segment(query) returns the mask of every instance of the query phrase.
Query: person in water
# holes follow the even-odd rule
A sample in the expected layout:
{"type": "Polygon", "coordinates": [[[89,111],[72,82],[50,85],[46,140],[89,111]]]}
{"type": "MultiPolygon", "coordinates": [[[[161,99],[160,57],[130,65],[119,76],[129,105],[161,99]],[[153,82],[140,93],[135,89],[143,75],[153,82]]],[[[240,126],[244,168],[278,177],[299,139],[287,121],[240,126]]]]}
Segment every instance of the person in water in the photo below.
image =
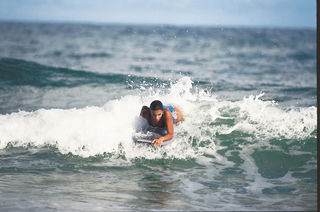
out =
{"type": "Polygon", "coordinates": [[[156,146],[161,146],[164,141],[167,141],[173,138],[174,133],[174,129],[173,124],[175,124],[182,121],[183,119],[183,115],[180,109],[171,105],[166,106],[162,104],[160,100],[155,100],[150,104],[150,108],[146,106],[143,106],[141,110],[140,115],[141,116],[147,120],[150,126],[154,127],[158,127],[164,129],[166,129],[167,134],[158,138],[153,140],[152,143],[156,146]]]}

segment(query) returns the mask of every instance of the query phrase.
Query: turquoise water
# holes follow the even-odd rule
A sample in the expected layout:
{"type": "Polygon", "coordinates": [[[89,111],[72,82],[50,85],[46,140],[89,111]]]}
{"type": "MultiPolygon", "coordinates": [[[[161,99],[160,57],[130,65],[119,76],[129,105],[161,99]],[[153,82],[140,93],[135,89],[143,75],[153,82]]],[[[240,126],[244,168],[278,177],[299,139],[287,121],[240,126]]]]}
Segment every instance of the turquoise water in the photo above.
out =
{"type": "Polygon", "coordinates": [[[42,211],[61,210],[100,211],[115,210],[251,210],[317,210],[317,147],[316,66],[316,29],[275,29],[116,25],[4,23],[0,25],[0,176],[0,210],[38,210],[42,211]],[[133,144],[132,139],[141,105],[149,105],[154,98],[180,107],[185,116],[184,121],[175,127],[175,137],[172,143],[160,148],[133,144]]]}

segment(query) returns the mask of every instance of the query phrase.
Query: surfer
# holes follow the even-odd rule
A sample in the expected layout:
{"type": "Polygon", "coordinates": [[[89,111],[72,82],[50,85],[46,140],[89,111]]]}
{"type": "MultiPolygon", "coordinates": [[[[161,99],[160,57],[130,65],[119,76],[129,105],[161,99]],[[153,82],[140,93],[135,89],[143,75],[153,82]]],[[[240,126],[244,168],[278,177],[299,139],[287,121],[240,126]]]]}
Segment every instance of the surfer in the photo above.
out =
{"type": "Polygon", "coordinates": [[[154,100],[150,105],[150,107],[144,106],[143,106],[141,110],[140,115],[141,116],[147,120],[150,126],[155,127],[161,128],[166,130],[166,134],[165,135],[153,140],[152,143],[156,146],[161,146],[164,141],[167,141],[173,138],[174,133],[174,129],[173,124],[175,124],[182,121],[183,119],[183,115],[180,109],[171,105],[165,106],[167,105],[163,105],[161,101],[157,100],[154,100]]]}

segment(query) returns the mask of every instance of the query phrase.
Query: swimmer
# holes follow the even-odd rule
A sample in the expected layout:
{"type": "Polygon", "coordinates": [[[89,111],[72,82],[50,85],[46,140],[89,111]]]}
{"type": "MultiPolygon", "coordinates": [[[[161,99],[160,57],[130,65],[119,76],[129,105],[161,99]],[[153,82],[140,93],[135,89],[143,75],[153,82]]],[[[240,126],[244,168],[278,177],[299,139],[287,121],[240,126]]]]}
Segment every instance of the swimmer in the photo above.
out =
{"type": "Polygon", "coordinates": [[[163,105],[160,100],[155,100],[150,104],[150,108],[146,106],[143,106],[141,110],[140,115],[141,116],[147,120],[150,126],[154,127],[158,127],[164,129],[166,129],[167,133],[167,134],[163,136],[153,140],[152,143],[156,146],[161,146],[164,141],[167,141],[172,139],[174,134],[174,129],[173,125],[183,120],[183,115],[180,109],[174,106],[170,105],[163,105]]]}

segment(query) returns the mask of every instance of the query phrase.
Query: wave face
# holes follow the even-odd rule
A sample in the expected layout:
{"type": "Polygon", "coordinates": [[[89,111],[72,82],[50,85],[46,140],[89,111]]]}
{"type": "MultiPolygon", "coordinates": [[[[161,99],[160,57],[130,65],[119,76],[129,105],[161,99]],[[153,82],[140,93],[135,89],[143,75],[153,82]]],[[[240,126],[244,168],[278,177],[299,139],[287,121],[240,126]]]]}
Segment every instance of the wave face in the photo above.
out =
{"type": "Polygon", "coordinates": [[[70,88],[80,86],[84,84],[93,84],[100,85],[98,84],[117,83],[122,83],[125,81],[125,77],[123,75],[111,74],[101,74],[89,72],[81,71],[76,71],[71,69],[61,68],[57,68],[38,64],[33,62],[9,58],[0,58],[1,79],[1,87],[4,88],[8,86],[30,86],[38,88],[47,87],[66,87],[70,88]]]}
{"type": "Polygon", "coordinates": [[[198,27],[142,26],[0,23],[0,169],[0,192],[4,194],[0,198],[0,210],[49,210],[146,210],[226,210],[315,210],[317,195],[317,126],[315,50],[315,29],[245,29],[198,27]],[[172,104],[183,110],[184,120],[174,128],[174,141],[161,148],[134,144],[131,137],[138,125],[140,108],[158,98],[165,104],[172,104]]]}
{"type": "Polygon", "coordinates": [[[0,94],[2,98],[0,100],[0,113],[16,112],[19,110],[27,111],[54,107],[59,108],[86,107],[89,101],[93,105],[103,105],[106,100],[117,98],[122,94],[127,94],[131,92],[134,85],[133,82],[139,84],[146,82],[163,81],[150,77],[142,77],[110,73],[97,73],[80,70],[76,70],[65,68],[61,68],[43,65],[34,62],[10,58],[0,58],[0,94]]]}

